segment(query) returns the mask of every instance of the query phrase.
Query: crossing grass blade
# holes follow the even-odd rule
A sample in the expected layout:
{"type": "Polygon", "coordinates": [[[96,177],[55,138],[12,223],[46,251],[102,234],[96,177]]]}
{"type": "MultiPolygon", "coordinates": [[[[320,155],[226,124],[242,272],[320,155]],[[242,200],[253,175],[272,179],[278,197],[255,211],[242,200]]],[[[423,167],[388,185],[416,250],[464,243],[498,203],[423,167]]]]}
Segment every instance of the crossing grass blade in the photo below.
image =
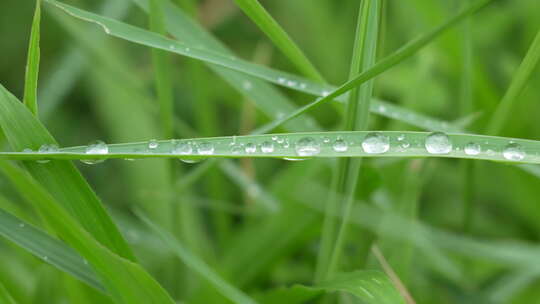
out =
{"type": "MultiPolygon", "coordinates": [[[[96,195],[75,167],[68,161],[53,161],[46,164],[38,164],[30,161],[24,164],[25,168],[51,192],[62,206],[72,214],[83,226],[89,232],[101,243],[123,257],[134,260],[131,250],[112,221],[96,195]]],[[[37,150],[42,144],[57,144],[54,139],[31,112],[0,84],[0,125],[13,150],[20,151],[27,149],[37,150]]]]}
{"type": "Polygon", "coordinates": [[[242,10],[272,41],[304,75],[318,82],[324,82],[323,78],[317,70],[297,45],[293,41],[285,31],[272,17],[259,2],[258,0],[235,0],[236,3],[242,10]]]}
{"type": "Polygon", "coordinates": [[[524,139],[467,134],[451,133],[446,134],[452,146],[452,150],[445,154],[429,153],[425,144],[427,137],[435,133],[423,132],[397,131],[343,131],[341,132],[306,132],[258,135],[166,140],[157,141],[158,145],[155,149],[148,149],[148,142],[108,144],[108,154],[86,153],[86,146],[81,146],[62,148],[55,152],[24,151],[20,152],[0,152],[0,157],[4,159],[23,160],[73,160],[77,159],[94,160],[114,159],[173,158],[188,161],[192,161],[216,158],[277,158],[295,160],[314,158],[359,157],[436,157],[487,160],[517,164],[540,164],[540,141],[524,139]],[[361,142],[374,132],[388,139],[388,151],[381,153],[367,153],[362,147],[361,142]],[[307,138],[313,139],[313,143],[318,152],[311,155],[304,155],[298,152],[299,141],[307,138]],[[472,142],[479,145],[480,153],[466,153],[463,148],[472,142]],[[337,140],[348,143],[347,151],[336,151],[333,146],[337,140]],[[273,152],[264,152],[260,149],[265,144],[273,144],[273,152]],[[248,152],[243,150],[247,144],[256,146],[255,152],[248,152]],[[191,151],[178,150],[179,146],[191,151]],[[511,153],[502,153],[506,151],[511,153]]]}
{"type": "Polygon", "coordinates": [[[104,292],[101,282],[97,279],[95,273],[79,254],[66,244],[51,236],[42,230],[24,221],[5,211],[0,209],[0,235],[28,251],[45,262],[69,274],[92,287],[100,291],[104,292]]]}
{"type": "MultiPolygon", "coordinates": [[[[258,131],[258,134],[265,133],[301,114],[312,107],[321,103],[333,100],[358,85],[374,77],[411,56],[416,52],[466,16],[478,10],[490,0],[480,0],[472,6],[433,31],[424,35],[408,44],[364,73],[358,76],[353,80],[336,89],[331,86],[319,84],[301,77],[248,62],[223,52],[223,47],[216,46],[216,42],[210,43],[207,36],[201,45],[201,35],[206,37],[206,33],[197,32],[198,38],[192,38],[187,42],[181,42],[111,19],[107,18],[52,0],[45,0],[70,15],[85,21],[95,23],[101,26],[106,33],[129,41],[190,57],[227,70],[232,70],[293,89],[323,97],[295,111],[292,105],[286,104],[281,96],[276,100],[263,95],[262,92],[268,93],[268,87],[263,87],[252,79],[234,74],[227,73],[224,77],[240,91],[244,91],[255,102],[271,117],[284,117],[276,120],[266,128],[258,131]],[[247,91],[244,87],[246,81],[251,84],[252,89],[247,91]],[[283,116],[286,112],[291,114],[283,116]],[[263,98],[265,102],[258,100],[263,98]]],[[[399,119],[411,124],[430,130],[447,131],[459,131],[448,124],[434,119],[423,120],[421,115],[396,106],[390,107],[376,100],[371,110],[393,119],[399,119]],[[397,107],[399,111],[393,112],[397,107]]],[[[178,18],[182,14],[169,5],[165,5],[169,22],[175,25],[167,28],[179,39],[186,40],[182,34],[186,34],[184,31],[180,32],[183,26],[190,26],[189,22],[178,18]],[[170,20],[177,17],[179,20],[170,20]]],[[[303,130],[312,129],[314,124],[308,120],[302,120],[294,123],[298,125],[303,125],[303,130]]],[[[219,68],[217,73],[223,73],[219,68]]]]}
{"type": "Polygon", "coordinates": [[[504,126],[520,93],[522,92],[531,76],[540,59],[540,29],[536,35],[525,57],[516,72],[509,87],[490,120],[490,122],[487,128],[487,134],[497,135],[504,126]]]}
{"type": "Polygon", "coordinates": [[[256,302],[243,292],[230,284],[226,281],[201,259],[195,255],[172,235],[161,228],[154,223],[141,212],[136,210],[136,212],[143,221],[149,227],[163,240],[164,244],[171,247],[171,250],[175,252],[178,257],[190,268],[199,275],[209,282],[227,298],[231,301],[235,303],[252,304],[256,302]]]}
{"type": "Polygon", "coordinates": [[[36,0],[36,4],[35,11],[32,23],[27,59],[24,95],[23,102],[36,117],[38,112],[37,97],[37,86],[39,70],[40,54],[39,42],[40,38],[40,30],[41,8],[41,0],[36,0]]]}
{"type": "Polygon", "coordinates": [[[115,254],[100,244],[69,215],[42,186],[22,169],[6,161],[0,161],[0,169],[26,200],[39,210],[42,215],[55,232],[84,257],[96,272],[101,281],[116,303],[134,304],[139,303],[151,303],[162,304],[174,302],[158,283],[138,265],[115,254]]]}

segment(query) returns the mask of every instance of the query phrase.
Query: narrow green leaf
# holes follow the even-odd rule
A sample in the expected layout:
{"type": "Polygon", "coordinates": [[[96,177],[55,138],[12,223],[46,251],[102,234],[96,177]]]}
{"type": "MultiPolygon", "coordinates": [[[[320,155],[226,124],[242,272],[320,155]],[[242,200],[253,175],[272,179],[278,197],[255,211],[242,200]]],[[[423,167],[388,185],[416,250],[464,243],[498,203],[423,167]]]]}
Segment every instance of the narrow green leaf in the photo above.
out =
{"type": "Polygon", "coordinates": [[[28,223],[1,209],[0,210],[0,235],[13,242],[54,267],[69,274],[92,287],[103,292],[105,292],[100,282],[96,277],[94,272],[79,254],[62,242],[36,227],[28,223]]]}
{"type": "Polygon", "coordinates": [[[49,193],[29,175],[21,169],[5,161],[0,161],[0,168],[27,201],[40,211],[45,219],[58,235],[74,248],[89,262],[116,303],[134,304],[139,303],[149,303],[162,304],[174,302],[160,285],[137,264],[116,255],[98,242],[85,230],[63,209],[59,205],[49,193]]]}
{"type": "Polygon", "coordinates": [[[16,303],[12,297],[0,281],[0,303],[7,304],[16,304],[16,303]]]}
{"type": "MultiPolygon", "coordinates": [[[[264,133],[299,115],[316,103],[329,101],[346,92],[360,83],[368,80],[394,65],[394,61],[399,62],[411,56],[416,51],[435,38],[428,34],[416,40],[406,50],[397,52],[388,60],[383,60],[384,65],[378,65],[378,71],[370,70],[354,79],[359,83],[349,83],[336,90],[333,86],[319,84],[295,75],[272,69],[245,61],[231,55],[218,44],[209,41],[206,33],[196,32],[197,38],[191,38],[189,43],[182,43],[139,28],[75,8],[53,0],[46,0],[70,15],[85,21],[97,24],[108,34],[130,41],[151,47],[168,51],[203,61],[217,67],[216,71],[240,91],[245,93],[271,116],[279,119],[263,129],[257,131],[257,134],[264,133]],[[294,112],[292,105],[286,103],[281,96],[270,92],[271,88],[242,75],[242,73],[256,77],[288,88],[324,97],[294,112]],[[246,84],[251,84],[252,90],[245,90],[246,84]],[[293,112],[288,116],[284,115],[288,112],[293,112]],[[334,95],[330,96],[331,91],[334,95]]],[[[371,107],[372,111],[392,119],[397,119],[428,130],[447,131],[461,131],[449,124],[399,107],[375,100],[371,107]]],[[[181,13],[171,5],[166,5],[168,15],[168,29],[179,39],[185,40],[184,36],[191,33],[180,31],[183,27],[190,26],[190,30],[195,30],[190,22],[180,19],[181,13]]],[[[312,120],[305,120],[292,122],[303,129],[313,129],[312,120]]],[[[465,15],[479,9],[475,6],[473,10],[464,12],[465,15]]],[[[453,24],[461,19],[456,20],[452,19],[447,23],[453,24]]],[[[480,0],[484,2],[492,0],[480,0]]]]}
{"type": "Polygon", "coordinates": [[[323,78],[317,70],[301,50],[293,41],[285,31],[272,17],[257,0],[234,0],[243,11],[274,43],[304,75],[319,82],[324,82],[323,78]]]}
{"type": "Polygon", "coordinates": [[[105,159],[131,158],[135,159],[150,158],[173,158],[188,161],[216,158],[278,158],[294,160],[313,158],[357,157],[440,157],[500,161],[516,164],[523,163],[540,163],[540,141],[524,139],[453,133],[439,133],[400,131],[345,131],[341,132],[309,132],[223,137],[157,141],[158,145],[153,151],[148,151],[148,142],[108,144],[108,154],[86,153],[86,146],[82,146],[63,148],[56,152],[25,151],[21,152],[0,152],[0,157],[6,159],[28,160],[105,159]],[[430,135],[448,136],[448,145],[444,143],[444,148],[453,148],[446,153],[435,153],[427,151],[426,142],[430,135]],[[380,147],[388,150],[380,153],[366,152],[361,144],[367,136],[378,134],[382,143],[380,147]],[[244,151],[247,144],[257,146],[254,152],[244,151]],[[347,150],[335,149],[336,142],[342,147],[344,142],[347,150]],[[272,152],[262,150],[263,146],[273,148],[272,152]],[[477,144],[471,153],[471,143],[477,144]]]}
{"type": "MultiPolygon", "coordinates": [[[[171,138],[173,135],[173,89],[171,78],[171,73],[170,68],[171,64],[169,56],[165,51],[157,49],[152,49],[152,58],[154,69],[156,90],[159,102],[160,118],[164,138],[171,138]]],[[[150,0],[150,29],[155,32],[161,35],[165,35],[166,31],[162,5],[163,1],[161,0],[150,0]]]]}
{"type": "MultiPolygon", "coordinates": [[[[54,194],[56,199],[82,224],[84,228],[94,236],[98,241],[118,254],[129,259],[134,260],[132,252],[95,194],[76,168],[69,161],[52,161],[45,164],[40,164],[33,162],[28,162],[24,164],[27,170],[48,189],[54,194]]],[[[27,108],[0,84],[0,125],[11,147],[16,151],[27,149],[37,150],[42,144],[57,144],[54,139],[40,122],[29,112],[27,108]]]]}
{"type": "Polygon", "coordinates": [[[256,302],[243,292],[230,284],[226,281],[202,260],[191,252],[178,240],[172,235],[155,224],[140,211],[135,211],[138,215],[163,241],[166,245],[170,247],[185,264],[194,271],[213,285],[217,290],[234,303],[240,303],[251,304],[256,302]]]}
{"type": "Polygon", "coordinates": [[[41,0],[36,0],[36,4],[35,11],[32,23],[27,59],[24,95],[23,102],[29,109],[31,113],[37,116],[38,111],[37,98],[37,86],[39,70],[40,54],[39,42],[40,38],[41,0]]]}
{"type": "Polygon", "coordinates": [[[487,134],[497,135],[504,126],[520,93],[522,92],[531,76],[540,59],[540,29],[536,35],[526,55],[515,74],[509,87],[490,120],[487,130],[487,134]]]}

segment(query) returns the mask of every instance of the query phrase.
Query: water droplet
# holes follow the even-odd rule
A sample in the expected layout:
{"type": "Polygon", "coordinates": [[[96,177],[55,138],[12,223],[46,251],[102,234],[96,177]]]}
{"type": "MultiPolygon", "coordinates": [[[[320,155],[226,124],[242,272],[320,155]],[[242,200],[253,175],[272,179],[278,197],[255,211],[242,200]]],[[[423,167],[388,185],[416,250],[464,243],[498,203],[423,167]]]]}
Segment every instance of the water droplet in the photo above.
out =
{"type": "Polygon", "coordinates": [[[280,137],[277,137],[276,140],[277,143],[280,144],[284,143],[284,138],[280,137]]]}
{"type": "MultiPolygon", "coordinates": [[[[58,151],[58,146],[54,144],[45,144],[40,147],[38,151],[40,153],[57,153],[58,151]]],[[[38,163],[47,163],[51,160],[47,159],[43,159],[41,160],[37,160],[38,163]]]]}
{"type": "Polygon", "coordinates": [[[368,134],[365,138],[362,143],[362,147],[365,152],[371,154],[379,154],[384,153],[388,151],[390,147],[389,138],[381,133],[373,132],[368,134]]]}
{"type": "MultiPolygon", "coordinates": [[[[90,154],[94,155],[97,154],[101,155],[108,154],[108,146],[102,141],[98,140],[91,143],[86,147],[85,152],[86,154],[90,154]]],[[[80,161],[86,164],[95,164],[100,163],[105,161],[105,159],[81,159],[80,161]]]]}
{"type": "Polygon", "coordinates": [[[400,144],[400,148],[404,150],[405,150],[410,147],[410,143],[406,141],[402,141],[400,144]]]}
{"type": "Polygon", "coordinates": [[[404,134],[400,134],[397,138],[398,141],[403,141],[405,139],[405,135],[404,134]]]}
{"type": "Polygon", "coordinates": [[[292,86],[296,86],[297,83],[294,81],[289,80],[288,82],[287,80],[287,86],[292,87],[292,86]]]}
{"type": "Polygon", "coordinates": [[[18,226],[21,228],[24,228],[25,226],[25,224],[24,223],[20,223],[18,226]]]}
{"type": "Polygon", "coordinates": [[[43,260],[48,261],[48,257],[47,256],[43,256],[43,260]]]}
{"type": "Polygon", "coordinates": [[[325,97],[329,95],[331,93],[329,91],[325,90],[323,91],[322,92],[322,96],[325,97]]]}
{"type": "Polygon", "coordinates": [[[156,149],[159,145],[158,141],[156,139],[152,139],[150,140],[149,140],[148,144],[148,148],[151,149],[156,149]]]}
{"type": "Polygon", "coordinates": [[[201,142],[203,143],[199,143],[197,147],[197,152],[202,155],[212,155],[214,152],[214,145],[208,142],[201,142]]]}
{"type": "Polygon", "coordinates": [[[257,146],[253,143],[247,143],[245,146],[245,152],[248,153],[255,153],[257,148],[257,146]]]}
{"type": "Polygon", "coordinates": [[[34,151],[32,149],[26,148],[25,149],[24,148],[22,152],[25,153],[31,153],[34,151]]]}
{"type": "Polygon", "coordinates": [[[283,147],[285,148],[289,148],[290,144],[289,139],[285,139],[283,143],[283,147]]]}
{"type": "Polygon", "coordinates": [[[452,149],[452,144],[449,138],[445,133],[439,132],[433,132],[426,137],[425,143],[425,147],[428,152],[432,154],[445,154],[449,153],[452,149]]]}
{"type": "Polygon", "coordinates": [[[286,79],[282,77],[279,77],[278,80],[279,83],[282,84],[286,83],[286,79]]]}
{"type": "Polygon", "coordinates": [[[83,259],[83,264],[88,265],[89,264],[87,260],[85,259],[83,259]]]}
{"type": "Polygon", "coordinates": [[[173,45],[169,45],[169,49],[172,50],[176,49],[175,48],[175,46],[173,45]]]}
{"type": "Polygon", "coordinates": [[[303,158],[297,158],[287,157],[283,157],[284,160],[291,161],[302,161],[306,159],[303,158]]]}
{"type": "Polygon", "coordinates": [[[511,142],[504,148],[503,153],[504,158],[508,160],[514,161],[518,161],[523,160],[525,156],[525,152],[524,152],[519,144],[511,142]]]}
{"type": "Polygon", "coordinates": [[[339,138],[335,140],[332,147],[334,151],[339,152],[344,152],[348,150],[348,144],[341,138],[339,138]]]}
{"type": "Polygon", "coordinates": [[[279,138],[277,136],[273,136],[270,138],[274,141],[275,141],[279,138]]]}
{"type": "Polygon", "coordinates": [[[310,137],[304,137],[296,142],[295,149],[297,155],[302,156],[312,156],[317,154],[320,153],[320,145],[314,138],[310,137]]]}
{"type": "Polygon", "coordinates": [[[270,153],[274,152],[274,145],[273,143],[269,141],[266,141],[261,144],[261,151],[264,153],[270,153]]]}
{"type": "Polygon", "coordinates": [[[385,113],[386,111],[386,107],[383,105],[379,105],[378,107],[378,111],[381,113],[385,113]]]}
{"type": "Polygon", "coordinates": [[[185,141],[181,141],[183,142],[176,143],[173,147],[171,151],[172,154],[181,155],[183,155],[192,154],[193,150],[191,143],[185,141]]]}
{"type": "Polygon", "coordinates": [[[186,47],[185,50],[186,52],[190,52],[190,48],[188,47],[186,47]]]}
{"type": "Polygon", "coordinates": [[[328,137],[323,137],[323,143],[330,143],[330,138],[328,137]]]}
{"type": "Polygon", "coordinates": [[[300,83],[300,88],[302,89],[304,89],[308,86],[304,83],[300,83]]]}
{"type": "Polygon", "coordinates": [[[466,145],[465,144],[464,150],[465,154],[470,155],[476,155],[480,154],[481,150],[481,148],[479,144],[472,142],[471,142],[466,145]]]}
{"type": "Polygon", "coordinates": [[[242,85],[245,90],[251,90],[253,86],[252,83],[248,80],[244,80],[243,84],[242,85]]]}
{"type": "Polygon", "coordinates": [[[244,152],[244,145],[242,144],[237,144],[234,142],[230,144],[231,149],[231,153],[236,154],[240,154],[244,152]]]}

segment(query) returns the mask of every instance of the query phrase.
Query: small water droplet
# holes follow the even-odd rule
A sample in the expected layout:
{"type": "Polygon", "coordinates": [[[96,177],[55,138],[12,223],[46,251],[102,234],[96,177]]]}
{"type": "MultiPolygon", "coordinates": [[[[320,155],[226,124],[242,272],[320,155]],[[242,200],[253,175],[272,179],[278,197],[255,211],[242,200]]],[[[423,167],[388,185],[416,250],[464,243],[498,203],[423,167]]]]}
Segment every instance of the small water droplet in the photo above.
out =
{"type": "Polygon", "coordinates": [[[181,141],[181,142],[175,144],[172,149],[171,152],[173,154],[179,155],[183,155],[192,154],[193,150],[191,143],[185,141],[181,141]]]}
{"type": "Polygon", "coordinates": [[[400,134],[397,138],[398,141],[403,141],[405,139],[405,135],[404,134],[400,134]]]}
{"type": "Polygon", "coordinates": [[[343,138],[339,138],[335,140],[332,147],[334,151],[339,152],[344,152],[348,150],[348,146],[347,142],[342,139],[343,138]]]}
{"type": "Polygon", "coordinates": [[[279,77],[278,80],[279,83],[282,84],[286,83],[286,79],[282,77],[279,77]]]}
{"type": "Polygon", "coordinates": [[[158,141],[156,139],[152,139],[148,141],[148,148],[151,149],[156,149],[159,145],[158,141]]]}
{"type": "MultiPolygon", "coordinates": [[[[102,141],[98,140],[91,143],[86,147],[85,152],[87,154],[93,154],[91,155],[97,154],[101,155],[108,154],[108,146],[102,141]]],[[[81,159],[80,161],[86,164],[94,164],[101,163],[105,161],[105,159],[81,159]]]]}
{"type": "Polygon", "coordinates": [[[287,82],[287,86],[291,87],[296,86],[297,83],[294,81],[290,80],[288,81],[287,82]]]}
{"type": "Polygon", "coordinates": [[[34,151],[32,149],[26,148],[25,149],[24,148],[22,152],[25,153],[31,153],[34,151]]]}
{"type": "Polygon", "coordinates": [[[322,96],[325,97],[329,95],[331,93],[329,91],[325,90],[323,91],[322,92],[322,96]]]}
{"type": "MultiPolygon", "coordinates": [[[[58,150],[58,146],[54,144],[45,144],[40,147],[38,151],[40,153],[57,153],[59,149],[58,150]]],[[[37,160],[38,163],[47,163],[51,160],[47,159],[43,159],[41,160],[37,160]]]]}
{"type": "Polygon", "coordinates": [[[273,136],[270,138],[274,141],[275,141],[279,138],[277,136],[273,136]]]}
{"type": "Polygon", "coordinates": [[[253,143],[247,143],[245,146],[245,152],[248,153],[255,153],[257,148],[257,146],[253,143]]]}
{"type": "Polygon", "coordinates": [[[264,153],[270,153],[274,152],[274,145],[273,143],[269,141],[266,141],[261,144],[261,151],[264,153]]]}
{"type": "Polygon", "coordinates": [[[280,144],[284,143],[284,138],[280,137],[277,137],[276,140],[277,143],[280,144]]]}
{"type": "Polygon", "coordinates": [[[362,147],[365,152],[371,154],[379,154],[384,153],[388,151],[390,147],[389,138],[381,133],[373,132],[368,134],[365,138],[362,143],[362,147]]]}
{"type": "Polygon", "coordinates": [[[406,141],[402,141],[400,144],[400,148],[403,150],[405,150],[409,148],[410,147],[410,143],[406,141]]]}
{"type": "Polygon", "coordinates": [[[317,154],[320,153],[320,149],[321,149],[320,145],[314,138],[310,137],[304,137],[296,142],[295,146],[295,150],[298,156],[312,156],[317,154]]]}
{"type": "Polygon", "coordinates": [[[203,143],[199,143],[197,147],[197,152],[202,155],[212,155],[214,152],[214,145],[208,142],[201,142],[203,143]]]}
{"type": "Polygon", "coordinates": [[[20,223],[18,226],[21,228],[24,228],[25,226],[25,224],[24,223],[20,223]]]}
{"type": "Polygon", "coordinates": [[[383,105],[379,105],[378,107],[378,111],[381,113],[385,113],[386,111],[386,107],[383,105]]]}
{"type": "Polygon", "coordinates": [[[243,87],[243,89],[247,90],[251,90],[253,86],[251,82],[248,80],[244,80],[242,85],[243,87]]]}
{"type": "Polygon", "coordinates": [[[323,136],[323,143],[330,143],[330,138],[325,136],[324,138],[323,136]]]}
{"type": "Polygon", "coordinates": [[[87,260],[85,259],[83,259],[83,264],[88,265],[89,264],[87,260]]]}
{"type": "Polygon", "coordinates": [[[304,158],[297,158],[287,157],[283,157],[284,160],[291,161],[302,161],[306,159],[304,158]]]}
{"type": "Polygon", "coordinates": [[[244,152],[244,146],[243,144],[239,144],[235,143],[235,139],[230,145],[232,155],[233,154],[240,154],[244,152]]]}
{"type": "Polygon", "coordinates": [[[169,45],[169,49],[172,50],[176,49],[175,48],[175,46],[173,45],[169,45]]]}
{"type": "Polygon", "coordinates": [[[449,138],[445,133],[439,132],[433,132],[426,137],[425,143],[425,147],[428,152],[432,154],[445,154],[449,153],[452,149],[452,144],[449,138]]]}
{"type": "Polygon", "coordinates": [[[308,86],[304,83],[300,83],[300,85],[299,85],[301,89],[304,89],[308,86]]]}
{"type": "Polygon", "coordinates": [[[185,50],[186,52],[190,52],[190,48],[188,47],[186,47],[185,50]]]}
{"type": "Polygon", "coordinates": [[[289,148],[290,146],[290,144],[289,139],[285,139],[283,143],[283,147],[285,148],[289,148]]]}
{"type": "Polygon", "coordinates": [[[525,153],[519,144],[512,142],[511,142],[504,148],[503,153],[504,158],[508,160],[515,161],[519,161],[524,159],[525,155],[525,153]]]}
{"type": "Polygon", "coordinates": [[[47,256],[43,256],[43,260],[48,261],[49,258],[47,256]]]}
{"type": "Polygon", "coordinates": [[[476,155],[480,154],[481,150],[481,146],[479,144],[472,142],[471,142],[466,145],[465,144],[464,150],[465,154],[470,155],[476,155]]]}

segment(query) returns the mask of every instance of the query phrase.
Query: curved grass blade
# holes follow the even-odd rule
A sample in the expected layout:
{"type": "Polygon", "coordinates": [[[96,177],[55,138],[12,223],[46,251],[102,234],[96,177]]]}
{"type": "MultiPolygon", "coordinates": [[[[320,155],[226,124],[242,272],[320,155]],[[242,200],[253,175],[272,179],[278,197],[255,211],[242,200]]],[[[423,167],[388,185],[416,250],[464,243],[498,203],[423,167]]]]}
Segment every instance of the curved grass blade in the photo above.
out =
{"type": "Polygon", "coordinates": [[[28,223],[1,209],[0,210],[0,235],[20,246],[45,262],[69,274],[92,287],[104,293],[104,289],[94,272],[79,254],[65,244],[38,228],[28,223]]]}
{"type": "MultiPolygon", "coordinates": [[[[336,90],[334,86],[323,85],[289,73],[278,71],[242,60],[223,51],[223,47],[216,47],[215,42],[201,44],[201,38],[190,39],[190,43],[184,43],[111,19],[78,9],[74,7],[52,0],[46,0],[70,15],[85,21],[95,23],[101,26],[106,33],[136,43],[172,52],[199,60],[232,72],[232,70],[247,74],[288,88],[324,97],[294,112],[292,105],[286,105],[281,99],[279,108],[275,106],[276,100],[272,100],[271,104],[260,105],[266,109],[267,114],[271,113],[271,117],[282,118],[275,121],[266,128],[258,131],[257,134],[264,133],[288,121],[321,102],[329,101],[345,93],[352,88],[368,80],[394,65],[411,56],[418,50],[430,42],[440,34],[467,15],[479,9],[479,5],[475,5],[432,32],[417,39],[398,51],[393,55],[375,66],[377,70],[372,69],[356,77],[353,83],[348,83],[336,90]],[[289,116],[284,115],[288,112],[292,112],[289,116]],[[330,96],[331,91],[334,95],[330,96]]],[[[382,103],[376,100],[371,108],[374,112],[392,119],[399,119],[410,124],[429,130],[448,131],[461,131],[448,124],[435,119],[430,119],[403,108],[382,103]]],[[[246,83],[250,83],[254,94],[247,96],[256,102],[260,98],[264,98],[263,92],[268,93],[269,87],[262,87],[257,83],[242,76],[238,73],[227,73],[224,77],[240,91],[249,91],[242,86],[246,83]]],[[[169,24],[168,29],[174,34],[177,26],[183,26],[187,24],[181,20],[170,20],[179,16],[177,9],[175,14],[168,17],[170,22],[181,22],[173,27],[169,24]]],[[[309,128],[311,124],[307,121],[302,123],[303,128],[309,128]]],[[[170,5],[165,7],[172,10],[165,13],[174,14],[174,8],[170,5]]],[[[176,37],[183,39],[179,31],[176,37]]],[[[218,69],[218,73],[224,73],[223,70],[218,69]]],[[[481,0],[482,3],[486,2],[492,0],[481,0]]],[[[198,32],[198,36],[205,35],[198,32]]]]}
{"type": "Polygon", "coordinates": [[[286,303],[295,304],[307,303],[324,293],[339,292],[344,292],[352,295],[366,304],[392,304],[405,303],[386,275],[380,271],[368,270],[366,271],[360,271],[338,274],[334,279],[323,282],[315,286],[295,285],[289,288],[281,288],[268,293],[259,297],[261,303],[266,304],[276,304],[286,302],[286,303]]]}
{"type": "Polygon", "coordinates": [[[40,54],[39,42],[40,38],[41,1],[37,0],[32,24],[27,60],[25,79],[25,84],[23,102],[29,109],[31,113],[37,116],[38,111],[37,100],[37,86],[39,70],[40,54]]]}
{"type": "Polygon", "coordinates": [[[324,82],[323,78],[317,70],[301,50],[283,29],[272,17],[257,0],[234,0],[242,10],[274,43],[304,75],[319,82],[324,82]]]}
{"type": "MultiPolygon", "coordinates": [[[[397,131],[346,131],[341,132],[311,132],[205,138],[157,141],[158,146],[153,149],[148,149],[148,142],[113,144],[108,145],[108,154],[86,153],[86,146],[62,148],[57,152],[24,151],[20,152],[0,152],[0,158],[22,160],[37,160],[50,159],[61,160],[87,159],[98,160],[118,158],[176,158],[189,162],[212,158],[279,158],[291,160],[299,160],[313,158],[359,157],[439,157],[499,161],[515,164],[540,163],[540,141],[524,139],[453,133],[448,133],[449,146],[444,146],[452,149],[445,153],[430,153],[426,148],[426,140],[431,135],[438,134],[444,137],[444,133],[397,131]],[[381,153],[367,153],[364,140],[367,136],[378,134],[386,151],[381,153]]],[[[36,167],[44,164],[35,164],[36,167]]]]}
{"type": "MultiPolygon", "coordinates": [[[[45,164],[39,164],[32,162],[24,163],[26,169],[54,195],[57,201],[77,219],[83,226],[90,233],[102,244],[121,256],[134,260],[134,255],[108,214],[93,191],[77,169],[68,161],[52,161],[45,164]]],[[[46,129],[28,109],[0,84],[0,125],[10,145],[16,151],[21,151],[25,149],[32,149],[37,150],[42,144],[56,144],[55,140],[46,129]]]]}
{"type": "Polygon", "coordinates": [[[160,285],[138,265],[115,254],[98,242],[71,217],[40,184],[23,170],[5,161],[0,161],[0,168],[25,199],[41,212],[43,216],[56,233],[81,254],[90,264],[116,303],[134,304],[138,303],[173,304],[174,302],[160,285]]]}
{"type": "Polygon", "coordinates": [[[0,281],[0,303],[9,304],[17,304],[2,283],[0,281]]]}
{"type": "Polygon", "coordinates": [[[256,302],[243,292],[235,287],[231,285],[210,268],[206,263],[191,252],[172,235],[159,227],[143,214],[142,212],[136,211],[137,215],[142,219],[145,224],[149,227],[162,239],[164,243],[171,247],[171,248],[184,263],[194,271],[213,285],[217,290],[234,303],[252,304],[256,302]]]}
{"type": "Polygon", "coordinates": [[[511,109],[520,93],[522,92],[531,76],[540,59],[540,29],[536,35],[526,55],[515,74],[509,87],[490,120],[487,130],[488,134],[496,135],[500,132],[511,113],[511,109]]]}

